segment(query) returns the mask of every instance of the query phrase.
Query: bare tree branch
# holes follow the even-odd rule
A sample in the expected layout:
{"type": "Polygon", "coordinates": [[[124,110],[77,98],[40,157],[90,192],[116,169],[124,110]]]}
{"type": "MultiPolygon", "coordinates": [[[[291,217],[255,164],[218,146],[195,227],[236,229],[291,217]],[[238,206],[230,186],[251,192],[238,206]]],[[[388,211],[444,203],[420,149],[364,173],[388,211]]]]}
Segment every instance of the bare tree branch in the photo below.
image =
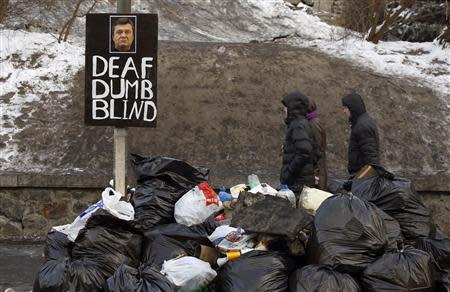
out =
{"type": "Polygon", "coordinates": [[[94,0],[94,1],[91,6],[85,13],[81,15],[77,15],[77,17],[81,18],[86,16],[88,14],[94,9],[96,4],[97,4],[98,0],[94,0]]]}
{"type": "Polygon", "coordinates": [[[385,8],[385,12],[384,19],[381,25],[378,25],[379,19],[379,15],[375,14],[373,21],[366,40],[372,42],[376,44],[381,40],[385,33],[389,31],[399,18],[400,16],[406,9],[411,7],[415,2],[415,0],[401,0],[395,8],[391,9],[387,8],[390,6],[387,4],[394,4],[398,1],[391,1],[391,3],[383,3],[385,8]]]}
{"type": "Polygon", "coordinates": [[[60,33],[58,40],[58,42],[62,42],[60,40],[67,41],[68,37],[75,22],[77,18],[81,18],[85,16],[93,10],[98,1],[99,0],[94,0],[92,4],[88,10],[86,12],[79,15],[78,13],[81,5],[86,0],[78,0],[78,1],[71,16],[68,20],[64,25],[60,33]]]}
{"type": "Polygon", "coordinates": [[[373,16],[372,18],[371,27],[370,27],[368,35],[366,39],[369,40],[374,38],[377,31],[378,24],[380,20],[381,16],[381,12],[383,8],[381,7],[384,3],[380,1],[376,0],[372,0],[371,7],[370,11],[373,16]]]}
{"type": "Polygon", "coordinates": [[[448,0],[445,1],[446,16],[446,22],[448,22],[449,18],[449,7],[448,0]]]}

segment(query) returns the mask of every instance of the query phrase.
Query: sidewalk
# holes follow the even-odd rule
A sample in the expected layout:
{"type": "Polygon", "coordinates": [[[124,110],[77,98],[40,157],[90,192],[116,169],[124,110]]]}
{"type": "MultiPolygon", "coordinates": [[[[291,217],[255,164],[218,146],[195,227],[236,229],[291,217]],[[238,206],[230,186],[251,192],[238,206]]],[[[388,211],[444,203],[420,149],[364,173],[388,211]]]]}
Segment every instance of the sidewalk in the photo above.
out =
{"type": "Polygon", "coordinates": [[[12,288],[13,290],[7,292],[17,292],[30,291],[32,290],[34,278],[38,270],[40,265],[44,260],[43,252],[44,250],[44,243],[40,242],[35,243],[25,242],[0,242],[0,292],[4,292],[8,288],[12,288]]]}

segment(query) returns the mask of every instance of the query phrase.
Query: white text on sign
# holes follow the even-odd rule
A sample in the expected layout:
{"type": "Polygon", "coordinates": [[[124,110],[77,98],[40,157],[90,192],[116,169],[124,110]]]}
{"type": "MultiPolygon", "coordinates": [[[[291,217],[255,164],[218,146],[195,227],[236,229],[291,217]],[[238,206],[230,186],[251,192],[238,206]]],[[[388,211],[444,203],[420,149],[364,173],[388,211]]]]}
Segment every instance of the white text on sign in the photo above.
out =
{"type": "Polygon", "coordinates": [[[132,57],[128,57],[122,69],[118,64],[121,57],[114,56],[107,59],[101,56],[93,55],[92,60],[92,115],[93,120],[115,119],[126,120],[139,119],[150,122],[155,120],[157,114],[156,105],[152,100],[153,96],[152,82],[148,80],[150,68],[152,67],[153,57],[145,57],[141,59],[141,63],[137,67],[132,57]],[[118,108],[122,110],[119,112],[114,110],[118,108]]]}

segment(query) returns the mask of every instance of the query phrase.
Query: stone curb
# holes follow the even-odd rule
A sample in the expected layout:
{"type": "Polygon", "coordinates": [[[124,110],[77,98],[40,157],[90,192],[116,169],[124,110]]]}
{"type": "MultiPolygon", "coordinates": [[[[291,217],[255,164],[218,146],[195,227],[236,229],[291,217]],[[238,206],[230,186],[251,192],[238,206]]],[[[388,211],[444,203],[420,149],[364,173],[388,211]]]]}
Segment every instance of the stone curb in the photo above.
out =
{"type": "Polygon", "coordinates": [[[98,175],[56,175],[34,174],[0,174],[0,188],[103,188],[108,185],[108,184],[112,176],[98,175]]]}
{"type": "MultiPolygon", "coordinates": [[[[113,177],[104,175],[78,175],[70,174],[58,175],[36,174],[0,174],[0,188],[80,188],[84,189],[89,188],[103,188],[108,185],[109,181],[113,177]]],[[[429,176],[420,176],[412,178],[416,190],[420,192],[445,192],[450,193],[450,175],[439,176],[437,175],[433,175],[429,176]]],[[[131,181],[130,177],[127,181],[131,181]]]]}

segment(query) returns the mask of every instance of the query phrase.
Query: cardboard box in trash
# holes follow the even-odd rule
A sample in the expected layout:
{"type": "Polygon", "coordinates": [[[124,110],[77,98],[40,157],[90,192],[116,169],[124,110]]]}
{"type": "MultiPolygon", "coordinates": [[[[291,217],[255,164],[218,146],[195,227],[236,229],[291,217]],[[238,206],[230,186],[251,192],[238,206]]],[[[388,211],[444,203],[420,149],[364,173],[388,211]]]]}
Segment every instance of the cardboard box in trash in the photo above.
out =
{"type": "Polygon", "coordinates": [[[365,165],[361,170],[356,173],[355,178],[356,179],[360,179],[372,177],[377,175],[378,174],[374,168],[370,165],[365,165]]]}
{"type": "Polygon", "coordinates": [[[217,264],[217,259],[218,259],[220,255],[219,251],[212,247],[201,245],[201,247],[199,259],[200,259],[211,264],[211,266],[213,266],[217,264]]]}

